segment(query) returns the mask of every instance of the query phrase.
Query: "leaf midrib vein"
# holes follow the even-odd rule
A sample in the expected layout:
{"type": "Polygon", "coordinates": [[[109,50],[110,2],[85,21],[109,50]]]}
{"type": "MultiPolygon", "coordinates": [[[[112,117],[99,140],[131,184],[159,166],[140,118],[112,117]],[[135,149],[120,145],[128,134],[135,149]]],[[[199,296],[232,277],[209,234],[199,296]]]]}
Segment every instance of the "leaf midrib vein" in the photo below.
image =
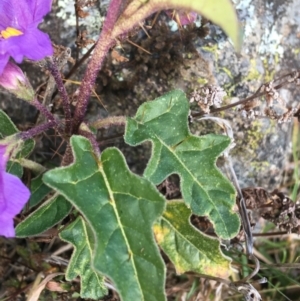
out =
{"type": "MultiPolygon", "coordinates": [[[[126,234],[123,229],[120,217],[116,206],[116,202],[113,194],[113,190],[111,189],[110,184],[107,178],[104,170],[102,166],[101,170],[104,180],[105,183],[109,193],[110,199],[115,203],[112,206],[116,216],[118,224],[121,230],[121,232],[124,238],[128,251],[132,252],[130,246],[129,242],[128,242],[126,234]]],[[[142,295],[144,301],[144,296],[143,291],[138,280],[138,278],[139,280],[137,271],[133,258],[133,256],[130,256],[130,260],[132,263],[132,264],[135,274],[137,281],[136,281],[139,287],[141,295],[142,295]]]]}

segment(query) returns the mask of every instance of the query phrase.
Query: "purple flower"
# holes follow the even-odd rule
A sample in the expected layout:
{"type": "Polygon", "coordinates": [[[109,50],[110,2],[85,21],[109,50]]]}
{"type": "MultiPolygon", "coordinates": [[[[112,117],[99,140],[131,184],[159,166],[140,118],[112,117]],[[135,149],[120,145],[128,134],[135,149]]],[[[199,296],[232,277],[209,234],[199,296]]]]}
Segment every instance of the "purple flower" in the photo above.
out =
{"type": "Polygon", "coordinates": [[[35,60],[39,60],[49,55],[52,55],[53,51],[50,39],[48,35],[40,31],[37,27],[42,20],[42,19],[51,9],[52,0],[0,0],[0,73],[1,75],[11,55],[17,63],[21,63],[25,55],[28,59],[35,60]]]}
{"type": "Polygon", "coordinates": [[[16,95],[17,97],[27,101],[32,101],[34,98],[35,93],[29,81],[21,69],[15,64],[10,61],[9,61],[5,67],[1,75],[0,76],[0,86],[12,93],[16,95]]]}
{"type": "Polygon", "coordinates": [[[22,182],[19,178],[6,172],[6,165],[8,158],[7,149],[7,145],[0,145],[0,235],[8,237],[15,237],[15,232],[13,219],[22,209],[28,200],[30,195],[30,192],[26,186],[22,182]]]}

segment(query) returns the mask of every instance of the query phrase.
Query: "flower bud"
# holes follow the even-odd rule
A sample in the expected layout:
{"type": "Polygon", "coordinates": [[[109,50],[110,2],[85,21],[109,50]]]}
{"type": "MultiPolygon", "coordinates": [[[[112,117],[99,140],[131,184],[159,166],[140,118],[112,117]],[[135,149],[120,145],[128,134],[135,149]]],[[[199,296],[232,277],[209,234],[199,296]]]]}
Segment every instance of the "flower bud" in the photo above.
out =
{"type": "Polygon", "coordinates": [[[1,86],[5,89],[14,94],[19,98],[20,98],[26,101],[32,101],[34,98],[34,91],[29,81],[26,76],[20,68],[15,64],[10,61],[9,61],[5,67],[2,74],[0,76],[0,86],[1,86]]]}
{"type": "Polygon", "coordinates": [[[177,24],[181,27],[185,25],[191,24],[191,23],[195,22],[198,16],[198,14],[197,13],[192,11],[192,12],[181,10],[167,10],[166,13],[170,18],[177,22],[177,24]]]}

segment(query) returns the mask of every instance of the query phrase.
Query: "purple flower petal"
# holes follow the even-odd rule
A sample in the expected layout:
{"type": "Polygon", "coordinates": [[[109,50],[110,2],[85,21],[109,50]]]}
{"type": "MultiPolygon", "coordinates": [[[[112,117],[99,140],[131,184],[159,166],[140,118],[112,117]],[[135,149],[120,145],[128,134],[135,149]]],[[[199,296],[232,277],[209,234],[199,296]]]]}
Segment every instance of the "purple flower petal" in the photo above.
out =
{"type": "Polygon", "coordinates": [[[36,23],[37,24],[41,22],[44,16],[50,12],[52,4],[52,0],[0,0],[0,12],[1,16],[0,21],[0,30],[3,30],[8,27],[12,27],[25,30],[28,25],[36,23]]]}
{"type": "Polygon", "coordinates": [[[43,17],[50,12],[52,5],[52,0],[27,0],[29,6],[34,13],[33,14],[33,19],[34,21],[39,23],[41,22],[43,17]]]}
{"type": "Polygon", "coordinates": [[[4,30],[8,27],[11,27],[22,30],[25,30],[28,25],[33,22],[33,15],[31,10],[30,9],[26,0],[21,1],[17,0],[1,0],[0,3],[0,16],[1,14],[0,23],[0,30],[4,30]]]}
{"type": "Polygon", "coordinates": [[[15,232],[13,219],[9,218],[5,217],[7,216],[1,216],[0,214],[0,235],[3,236],[7,237],[7,238],[11,237],[15,237],[15,232]]]}
{"type": "Polygon", "coordinates": [[[22,209],[28,200],[30,196],[30,192],[26,186],[22,182],[19,178],[6,172],[6,165],[8,158],[6,154],[6,145],[0,145],[0,235],[8,237],[15,237],[15,231],[13,225],[13,219],[22,209]]]}
{"type": "Polygon", "coordinates": [[[33,60],[39,60],[49,55],[52,55],[53,51],[50,39],[48,35],[40,31],[37,27],[47,13],[51,10],[52,0],[0,0],[0,74],[2,73],[4,68],[7,63],[10,55],[19,63],[26,57],[33,60]],[[8,28],[12,28],[19,31],[18,35],[15,34],[11,35],[3,34],[7,32],[8,28]]]}
{"type": "MultiPolygon", "coordinates": [[[[15,176],[5,172],[3,175],[4,187],[2,188],[3,190],[4,201],[6,204],[5,214],[13,218],[15,216],[20,213],[24,206],[28,200],[30,195],[30,193],[28,189],[22,182],[19,178],[15,176]]],[[[0,195],[0,204],[2,200],[0,195]]]]}
{"type": "Polygon", "coordinates": [[[39,60],[44,58],[44,57],[53,53],[51,42],[48,35],[35,28],[34,29],[28,30],[26,34],[14,37],[7,39],[7,48],[10,49],[9,53],[14,59],[18,64],[22,62],[24,56],[30,59],[35,60],[39,60]]]}

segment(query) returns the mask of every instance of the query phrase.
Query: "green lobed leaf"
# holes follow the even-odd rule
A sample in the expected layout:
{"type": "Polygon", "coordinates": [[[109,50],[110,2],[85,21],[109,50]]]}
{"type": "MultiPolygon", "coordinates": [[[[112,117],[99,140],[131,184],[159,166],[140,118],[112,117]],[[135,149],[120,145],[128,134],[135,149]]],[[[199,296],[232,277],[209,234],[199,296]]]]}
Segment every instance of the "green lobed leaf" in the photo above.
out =
{"type": "Polygon", "coordinates": [[[3,138],[14,134],[18,132],[18,130],[17,128],[10,118],[4,111],[0,109],[0,137],[3,138]]]}
{"type": "Polygon", "coordinates": [[[163,215],[155,224],[153,228],[155,234],[156,240],[160,246],[173,263],[178,274],[179,274],[189,271],[193,271],[197,273],[223,278],[227,278],[230,270],[230,260],[223,255],[220,249],[219,241],[203,234],[191,225],[190,221],[191,211],[183,202],[177,201],[168,201],[166,210],[163,215]]]}
{"type": "Polygon", "coordinates": [[[30,188],[31,194],[29,202],[29,208],[30,208],[37,205],[38,204],[44,199],[51,190],[50,188],[43,183],[42,178],[43,175],[40,175],[31,180],[31,183],[30,188]]]}
{"type": "Polygon", "coordinates": [[[97,300],[107,294],[107,289],[104,283],[104,278],[98,273],[94,270],[91,264],[92,260],[92,254],[94,247],[94,237],[88,224],[80,217],[79,217],[62,231],[59,236],[63,240],[70,243],[74,246],[74,251],[70,260],[65,276],[66,280],[71,281],[78,276],[82,277],[81,278],[81,287],[80,294],[81,298],[89,298],[97,300]]]}
{"type": "Polygon", "coordinates": [[[17,237],[25,237],[37,235],[46,231],[54,226],[58,223],[68,215],[71,209],[72,205],[62,196],[56,194],[31,214],[23,221],[17,225],[16,229],[15,229],[17,237]]]}
{"type": "Polygon", "coordinates": [[[21,149],[18,153],[15,160],[19,159],[24,158],[30,155],[30,154],[34,148],[35,147],[35,143],[34,139],[28,139],[22,144],[22,148],[21,149]]]}
{"type": "Polygon", "coordinates": [[[111,278],[120,294],[122,300],[127,301],[137,300],[154,301],[166,300],[164,292],[165,268],[153,236],[152,227],[155,220],[162,214],[165,204],[165,200],[158,192],[151,182],[135,175],[130,172],[120,151],[114,148],[107,149],[102,153],[101,158],[96,158],[91,145],[87,139],[77,136],[72,136],[71,141],[74,157],[74,163],[67,167],[57,168],[46,173],[43,178],[45,183],[65,196],[85,218],[95,235],[95,248],[93,254],[93,266],[98,272],[111,278]]]}
{"type": "Polygon", "coordinates": [[[23,176],[23,168],[19,162],[13,161],[8,161],[7,164],[6,168],[7,172],[16,176],[20,178],[23,176]]]}
{"type": "Polygon", "coordinates": [[[13,159],[15,160],[8,161],[6,169],[8,170],[6,171],[12,174],[15,175],[20,178],[23,176],[23,166],[20,164],[18,159],[21,159],[26,157],[29,156],[33,149],[34,149],[35,143],[33,139],[27,139],[22,145],[22,147],[18,153],[17,153],[15,158],[13,159]]]}
{"type": "Polygon", "coordinates": [[[240,222],[237,214],[233,213],[233,208],[235,204],[235,190],[231,184],[216,167],[215,163],[218,156],[227,148],[230,143],[230,139],[222,135],[207,135],[198,137],[191,134],[187,124],[189,108],[188,102],[183,91],[175,90],[160,97],[153,101],[142,104],[139,108],[134,118],[128,118],[125,133],[125,142],[131,145],[137,145],[147,140],[151,140],[153,147],[152,156],[143,175],[155,184],[159,184],[170,175],[176,173],[181,177],[181,190],[185,203],[192,208],[193,213],[203,216],[208,216],[213,224],[217,235],[225,239],[229,239],[239,232],[240,222]]]}

